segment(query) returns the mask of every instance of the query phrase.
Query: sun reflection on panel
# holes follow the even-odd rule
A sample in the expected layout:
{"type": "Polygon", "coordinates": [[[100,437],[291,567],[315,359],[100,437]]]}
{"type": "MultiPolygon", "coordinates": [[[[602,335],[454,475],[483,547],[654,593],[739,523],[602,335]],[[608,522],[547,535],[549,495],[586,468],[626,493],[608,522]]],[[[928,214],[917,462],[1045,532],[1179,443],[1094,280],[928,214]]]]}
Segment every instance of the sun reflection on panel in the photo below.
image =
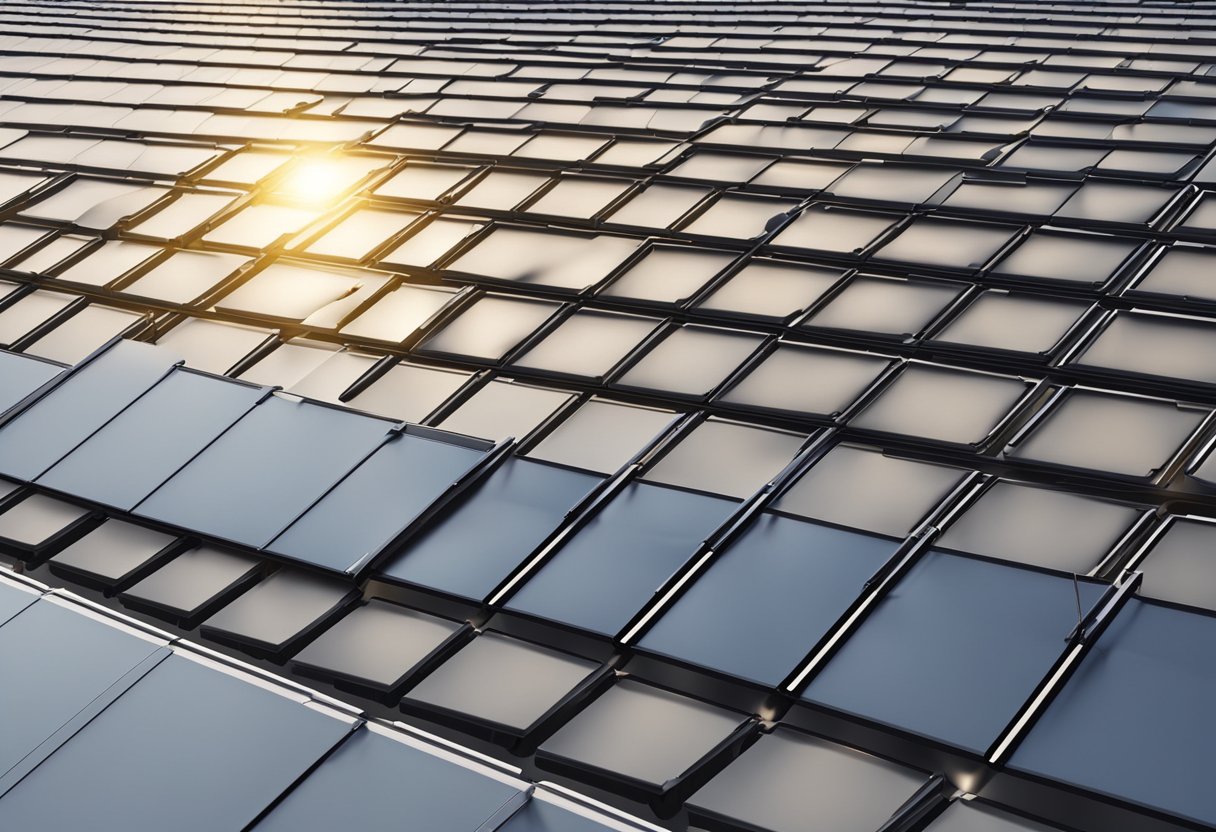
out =
{"type": "Polygon", "coordinates": [[[301,159],[287,174],[275,189],[276,193],[302,205],[319,206],[331,203],[343,194],[351,185],[351,172],[347,166],[332,158],[315,157],[301,159]]]}

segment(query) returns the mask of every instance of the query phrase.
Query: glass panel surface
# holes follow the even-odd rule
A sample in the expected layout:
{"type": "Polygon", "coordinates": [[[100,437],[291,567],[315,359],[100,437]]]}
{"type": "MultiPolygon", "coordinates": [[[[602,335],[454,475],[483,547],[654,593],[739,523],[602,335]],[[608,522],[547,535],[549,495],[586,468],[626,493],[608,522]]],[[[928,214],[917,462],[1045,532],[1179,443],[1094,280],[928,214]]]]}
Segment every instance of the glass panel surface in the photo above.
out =
{"type": "Polygon", "coordinates": [[[246,825],[350,731],[349,724],[266,689],[179,656],[168,657],[0,800],[0,823],[9,828],[90,828],[100,812],[125,829],[232,830],[246,825]],[[57,799],[65,782],[74,784],[73,800],[57,799]],[[119,758],[111,752],[116,746],[126,750],[119,758]]]}
{"type": "Polygon", "coordinates": [[[1066,638],[1077,622],[1076,590],[1086,610],[1101,597],[1102,585],[1065,578],[931,551],[907,574],[812,681],[802,696],[812,701],[936,739],[978,753],[984,753],[1035,690],[1067,645],[1066,638]],[[877,667],[888,681],[879,687],[870,682],[877,667]]]}

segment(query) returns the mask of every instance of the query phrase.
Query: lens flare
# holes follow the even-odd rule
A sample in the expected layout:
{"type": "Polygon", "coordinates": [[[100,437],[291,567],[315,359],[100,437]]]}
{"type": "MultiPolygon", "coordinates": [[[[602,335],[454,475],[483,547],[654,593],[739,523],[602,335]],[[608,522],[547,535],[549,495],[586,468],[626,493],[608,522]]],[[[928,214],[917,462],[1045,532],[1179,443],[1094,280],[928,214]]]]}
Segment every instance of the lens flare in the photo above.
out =
{"type": "Polygon", "coordinates": [[[316,206],[332,202],[350,186],[349,174],[340,163],[329,159],[319,158],[309,158],[297,163],[275,190],[279,194],[301,205],[316,206]]]}

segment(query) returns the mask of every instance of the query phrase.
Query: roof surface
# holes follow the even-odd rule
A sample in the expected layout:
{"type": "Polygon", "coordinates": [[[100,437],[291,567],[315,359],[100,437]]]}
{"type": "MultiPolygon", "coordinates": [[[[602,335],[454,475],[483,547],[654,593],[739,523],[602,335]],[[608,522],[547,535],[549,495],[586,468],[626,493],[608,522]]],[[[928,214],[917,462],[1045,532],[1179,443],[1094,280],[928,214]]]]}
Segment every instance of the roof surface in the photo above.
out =
{"type": "Polygon", "coordinates": [[[0,677],[0,829],[418,829],[424,832],[579,832],[660,829],[724,832],[1170,832],[1216,828],[1210,754],[1216,731],[1216,311],[1216,3],[672,2],[66,2],[0,6],[0,677]]]}

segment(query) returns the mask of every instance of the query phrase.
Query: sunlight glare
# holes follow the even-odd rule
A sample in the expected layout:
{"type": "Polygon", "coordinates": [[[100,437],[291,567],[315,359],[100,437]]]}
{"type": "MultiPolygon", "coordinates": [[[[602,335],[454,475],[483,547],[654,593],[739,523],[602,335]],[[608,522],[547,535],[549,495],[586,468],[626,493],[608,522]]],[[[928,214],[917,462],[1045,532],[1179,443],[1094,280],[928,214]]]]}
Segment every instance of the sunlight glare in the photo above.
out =
{"type": "Polygon", "coordinates": [[[302,205],[315,206],[331,202],[349,186],[349,178],[340,163],[324,158],[311,158],[303,160],[294,167],[276,189],[277,192],[302,205]]]}

